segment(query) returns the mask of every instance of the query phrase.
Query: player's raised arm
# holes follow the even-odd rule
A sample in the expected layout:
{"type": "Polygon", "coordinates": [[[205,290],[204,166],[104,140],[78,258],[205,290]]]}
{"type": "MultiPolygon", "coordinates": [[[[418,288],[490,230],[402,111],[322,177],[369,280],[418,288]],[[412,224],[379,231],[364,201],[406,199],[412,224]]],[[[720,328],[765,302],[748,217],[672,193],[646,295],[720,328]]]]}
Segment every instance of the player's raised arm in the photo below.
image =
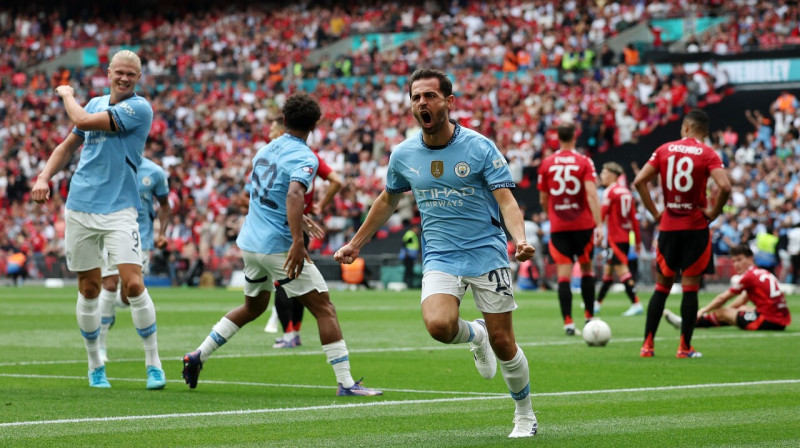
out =
{"type": "Polygon", "coordinates": [[[403,193],[390,193],[384,190],[376,199],[370,209],[364,222],[359,229],[350,242],[338,250],[334,255],[334,259],[340,263],[351,264],[358,256],[360,250],[375,233],[392,215],[397,207],[403,193]]]}
{"type": "Polygon", "coordinates": [[[71,86],[65,85],[61,85],[56,88],[56,92],[62,99],[68,116],[78,129],[85,131],[100,131],[115,132],[119,129],[111,113],[107,111],[92,113],[88,113],[77,101],[74,97],[74,90],[71,86]]]}
{"type": "Polygon", "coordinates": [[[492,192],[500,207],[500,210],[506,227],[514,240],[516,247],[516,252],[515,257],[521,262],[531,259],[534,255],[536,249],[525,240],[524,221],[518,205],[509,188],[499,188],[492,191],[492,192]]]}

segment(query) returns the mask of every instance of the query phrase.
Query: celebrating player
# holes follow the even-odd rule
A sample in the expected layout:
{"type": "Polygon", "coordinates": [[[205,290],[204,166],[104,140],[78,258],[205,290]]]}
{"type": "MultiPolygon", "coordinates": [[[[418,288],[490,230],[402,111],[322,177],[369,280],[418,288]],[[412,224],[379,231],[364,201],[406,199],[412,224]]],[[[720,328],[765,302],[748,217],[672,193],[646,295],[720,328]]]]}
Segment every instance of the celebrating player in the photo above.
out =
{"type": "MultiPolygon", "coordinates": [[[[281,337],[276,339],[273,348],[293,348],[301,345],[300,331],[304,312],[303,304],[299,301],[288,297],[284,288],[280,285],[276,285],[274,311],[277,315],[284,333],[281,337]]],[[[309,188],[304,197],[304,217],[308,214],[318,215],[328,203],[332,201],[335,195],[342,188],[342,178],[315,153],[319,164],[316,176],[329,182],[325,195],[316,205],[314,201],[314,180],[310,182],[309,188]]],[[[277,117],[272,123],[269,133],[270,141],[279,138],[286,130],[283,121],[283,117],[277,117]]],[[[304,242],[307,249],[309,242],[309,234],[304,232],[304,242]]],[[[308,218],[303,221],[314,223],[308,218]]],[[[321,231],[318,226],[314,229],[321,231]]],[[[321,234],[320,238],[325,236],[321,234]]]]}
{"type": "Polygon", "coordinates": [[[308,95],[303,93],[290,96],[282,108],[287,132],[259,150],[253,160],[251,197],[245,222],[236,242],[242,251],[245,277],[245,303],[226,313],[196,350],[185,354],[183,376],[190,388],[196,387],[200,371],[213,352],[233,337],[241,327],[259,317],[266,309],[276,281],[283,286],[289,298],[299,300],[316,318],[323,351],[333,368],[338,384],[337,395],[382,396],[381,391],[365,387],[351,376],[348,350],[343,339],[336,312],[328,293],[328,287],[318,269],[309,258],[304,244],[303,229],[304,194],[317,173],[318,160],[305,141],[321,116],[319,104],[308,95]]]}
{"type": "Polygon", "coordinates": [[[500,213],[516,245],[517,260],[524,261],[533,257],[534,248],[525,241],[522,215],[510,190],[514,185],[506,161],[492,141],[473,131],[462,127],[448,117],[455,103],[451,82],[445,74],[437,70],[419,69],[410,76],[409,85],[412,113],[422,130],[396,147],[390,157],[386,188],[375,201],[365,221],[351,241],[335,253],[335,260],[351,264],[372,235],[391,217],[404,192],[412,191],[421,214],[423,250],[422,312],[424,322],[430,335],[439,342],[455,344],[469,343],[479,372],[484,378],[493,379],[497,369],[496,353],[500,361],[502,375],[516,405],[515,426],[509,437],[529,437],[537,432],[537,421],[531,407],[529,369],[526,357],[515,341],[512,325],[512,311],[516,309],[506,247],[506,237],[500,223],[500,213]],[[469,323],[459,317],[459,307],[467,288],[471,286],[477,307],[485,318],[469,323]]]}
{"type": "Polygon", "coordinates": [[[101,267],[105,265],[103,250],[108,249],[108,267],[118,268],[123,290],[130,303],[132,319],[144,345],[148,389],[162,389],[166,383],[157,348],[156,316],[152,300],[144,285],[142,273],[141,239],[137,222],[137,210],[140,206],[137,172],[142,160],[144,147],[152,123],[153,111],[148,101],[135,93],[135,87],[141,76],[141,59],[130,50],[121,50],[114,55],[108,69],[111,94],[93,98],[84,108],[75,100],[72,86],[62,85],[55,89],[63,101],[67,114],[75,127],[62,143],[57,146],[30,192],[33,200],[41,203],[50,197],[49,180],[69,162],[78,148],[83,145],[78,166],[72,178],[66,204],[66,248],[68,269],[78,273],[79,292],[76,310],[78,324],[84,339],[88,357],[90,387],[111,388],[107,379],[105,365],[100,354],[98,339],[101,323],[98,298],[101,288],[101,267]]]}
{"type": "Polygon", "coordinates": [[[678,273],[682,274],[681,281],[683,292],[681,307],[682,322],[680,343],[676,354],[678,358],[701,358],[701,353],[694,350],[691,343],[698,306],[698,290],[702,274],[713,265],[710,236],[708,224],[720,214],[730,195],[731,187],[727,174],[717,153],[711,148],[702,143],[709,131],[709,116],[702,110],[691,110],[684,119],[681,128],[682,139],[666,143],[656,149],[647,163],[635,178],[633,184],[639,193],[643,204],[660,225],[656,256],[657,260],[656,285],[648,306],[644,340],[640,353],[642,357],[654,357],[654,338],[671,288],[678,273]],[[649,183],[659,174],[664,196],[665,210],[659,212],[650,194],[649,183]],[[719,187],[719,192],[714,199],[712,208],[707,209],[706,187],[709,175],[719,187]]]}

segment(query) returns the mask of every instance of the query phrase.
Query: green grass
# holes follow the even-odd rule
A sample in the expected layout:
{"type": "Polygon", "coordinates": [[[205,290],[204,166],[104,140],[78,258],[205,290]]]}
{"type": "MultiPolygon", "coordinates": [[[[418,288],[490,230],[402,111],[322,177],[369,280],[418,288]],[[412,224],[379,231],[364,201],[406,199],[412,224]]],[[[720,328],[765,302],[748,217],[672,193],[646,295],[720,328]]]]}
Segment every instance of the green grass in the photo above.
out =
{"type": "MultiPolygon", "coordinates": [[[[614,331],[608,347],[590,348],[579,338],[564,337],[555,293],[518,293],[519,310],[514,314],[515,333],[531,365],[533,401],[541,429],[535,439],[507,440],[514,409],[500,374],[490,382],[479,378],[467,347],[440,344],[430,339],[420,319],[419,292],[332,292],[348,347],[354,376],[385,391],[383,398],[335,397],[335,378],[321,351],[314,320],[308,315],[302,333],[304,346],[290,350],[272,350],[273,334],[263,333],[267,315],[245,327],[206,364],[196,390],[189,390],[180,376],[182,353],[195,349],[223,314],[243,301],[240,292],[194,289],[151,289],[158,313],[159,345],[169,385],[162,391],[145,391],[143,353],[127,311],[118,311],[117,322],[109,335],[108,374],[112,390],[89,389],[85,350],[75,320],[76,289],[0,288],[0,446],[83,446],[427,447],[537,446],[542,447],[796,447],[800,441],[800,334],[797,322],[784,333],[748,333],[732,328],[697,330],[693,345],[705,355],[702,359],[675,359],[679,333],[664,322],[659,329],[655,359],[639,358],[645,316],[621,317],[628,304],[623,295],[610,295],[601,314],[614,331]]],[[[468,293],[461,315],[470,320],[479,316],[468,293]]],[[[789,309],[800,310],[800,296],[789,297],[789,309]]],[[[677,311],[680,298],[672,296],[666,305],[677,311]]],[[[705,293],[700,300],[703,305],[713,296],[705,293]]]]}

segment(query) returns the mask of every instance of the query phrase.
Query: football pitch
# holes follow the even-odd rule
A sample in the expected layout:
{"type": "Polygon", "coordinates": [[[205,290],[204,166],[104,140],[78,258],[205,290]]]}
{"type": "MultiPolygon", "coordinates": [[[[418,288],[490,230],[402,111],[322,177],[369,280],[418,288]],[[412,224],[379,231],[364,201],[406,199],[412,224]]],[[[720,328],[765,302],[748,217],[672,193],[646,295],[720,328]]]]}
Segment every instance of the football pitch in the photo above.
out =
{"type": "MultiPolygon", "coordinates": [[[[0,288],[0,447],[110,446],[395,447],[487,447],[502,446],[582,447],[798,447],[800,438],[800,295],[787,298],[796,321],[783,333],[747,333],[734,328],[696,329],[693,345],[705,355],[699,359],[675,359],[679,332],[662,320],[656,341],[656,357],[639,358],[645,316],[620,317],[629,304],[624,294],[610,294],[599,316],[608,322],[614,335],[607,347],[588,347],[581,338],[564,336],[555,292],[520,292],[514,319],[516,336],[530,363],[533,407],[539,420],[539,434],[532,439],[506,439],[513,426],[513,404],[499,372],[493,380],[483,380],[477,373],[468,347],[440,344],[429,337],[420,318],[419,291],[331,291],[350,353],[353,377],[385,392],[382,397],[335,397],[336,379],[321,350],[314,319],[306,312],[300,348],[272,349],[275,335],[263,332],[269,313],[245,327],[205,364],[197,389],[189,390],[180,375],[182,354],[196,348],[223,314],[242,303],[242,292],[219,289],[150,289],[157,310],[159,348],[168,382],[164,391],[146,391],[143,351],[127,310],[118,310],[116,323],[108,335],[110,389],[88,388],[86,354],[74,315],[77,289],[0,288]]],[[[479,316],[469,292],[462,306],[462,316],[469,320],[479,316]]],[[[666,307],[678,312],[680,300],[673,293],[666,307]]],[[[574,315],[581,315],[579,294],[574,295],[574,315]]],[[[701,307],[714,295],[701,293],[701,307]]],[[[651,291],[641,291],[645,305],[651,291]]]]}

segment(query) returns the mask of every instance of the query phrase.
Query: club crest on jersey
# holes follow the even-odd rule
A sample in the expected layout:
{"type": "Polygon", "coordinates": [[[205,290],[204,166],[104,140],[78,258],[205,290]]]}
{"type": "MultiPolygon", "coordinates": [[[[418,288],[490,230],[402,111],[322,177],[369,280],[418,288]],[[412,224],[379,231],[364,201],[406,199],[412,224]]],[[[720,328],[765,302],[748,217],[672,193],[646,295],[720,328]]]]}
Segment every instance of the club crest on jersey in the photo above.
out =
{"type": "Polygon", "coordinates": [[[152,183],[152,179],[148,176],[142,178],[142,184],[145,186],[150,186],[152,183]]]}
{"type": "Polygon", "coordinates": [[[444,166],[443,161],[437,161],[435,160],[431,162],[431,173],[435,178],[439,178],[443,175],[444,171],[444,166]]]}
{"type": "Polygon", "coordinates": [[[307,166],[302,168],[303,171],[310,174],[313,173],[313,167],[307,166]]]}
{"type": "Polygon", "coordinates": [[[462,161],[462,162],[457,163],[455,166],[455,173],[458,177],[463,178],[469,175],[470,171],[471,171],[470,167],[468,163],[462,161]]]}

